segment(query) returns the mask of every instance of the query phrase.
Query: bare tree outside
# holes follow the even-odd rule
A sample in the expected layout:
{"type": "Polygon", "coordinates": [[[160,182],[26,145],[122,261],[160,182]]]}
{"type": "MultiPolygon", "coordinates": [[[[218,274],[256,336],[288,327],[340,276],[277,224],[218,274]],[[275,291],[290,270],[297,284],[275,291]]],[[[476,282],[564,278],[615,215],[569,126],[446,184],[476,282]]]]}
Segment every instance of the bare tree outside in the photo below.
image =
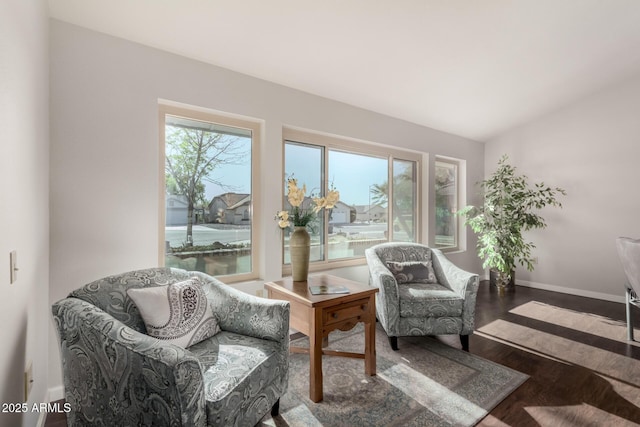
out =
{"type": "Polygon", "coordinates": [[[199,207],[205,209],[209,202],[205,194],[206,183],[214,184],[224,190],[233,190],[233,185],[214,175],[214,171],[222,166],[238,164],[249,154],[241,144],[237,144],[237,137],[229,133],[216,130],[215,125],[210,123],[202,123],[202,127],[192,125],[198,122],[189,121],[187,125],[182,121],[176,119],[176,123],[167,124],[165,128],[166,151],[165,172],[167,194],[181,195],[185,197],[187,202],[187,221],[185,246],[193,246],[193,233],[194,211],[199,207]]]}

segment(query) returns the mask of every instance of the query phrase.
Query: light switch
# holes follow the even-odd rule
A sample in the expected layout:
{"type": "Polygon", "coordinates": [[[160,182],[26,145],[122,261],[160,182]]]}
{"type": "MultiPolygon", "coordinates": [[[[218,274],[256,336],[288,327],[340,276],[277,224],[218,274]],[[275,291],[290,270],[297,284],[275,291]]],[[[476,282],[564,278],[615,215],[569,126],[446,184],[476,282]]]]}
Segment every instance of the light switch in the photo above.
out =
{"type": "Polygon", "coordinates": [[[13,284],[17,279],[17,274],[18,270],[17,263],[17,251],[14,250],[10,252],[10,284],[13,284]]]}

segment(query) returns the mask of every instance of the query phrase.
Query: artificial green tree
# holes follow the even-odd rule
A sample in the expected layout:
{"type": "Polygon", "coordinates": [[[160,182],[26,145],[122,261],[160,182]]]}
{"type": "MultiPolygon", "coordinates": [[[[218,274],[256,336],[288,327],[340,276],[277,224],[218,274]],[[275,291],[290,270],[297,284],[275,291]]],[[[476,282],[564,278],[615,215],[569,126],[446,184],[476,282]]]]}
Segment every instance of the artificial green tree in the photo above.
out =
{"type": "Polygon", "coordinates": [[[509,282],[518,262],[530,271],[534,270],[534,259],[531,252],[535,245],[524,238],[523,232],[533,229],[546,228],[546,221],[536,212],[546,206],[562,206],[557,197],[567,193],[559,187],[549,187],[542,182],[529,186],[527,175],[516,175],[516,168],[507,163],[508,158],[505,154],[499,161],[497,170],[488,178],[479,183],[484,200],[483,206],[467,206],[458,212],[466,218],[465,225],[469,225],[478,236],[477,248],[479,257],[484,260],[483,267],[497,271],[497,287],[503,292],[509,282]]]}

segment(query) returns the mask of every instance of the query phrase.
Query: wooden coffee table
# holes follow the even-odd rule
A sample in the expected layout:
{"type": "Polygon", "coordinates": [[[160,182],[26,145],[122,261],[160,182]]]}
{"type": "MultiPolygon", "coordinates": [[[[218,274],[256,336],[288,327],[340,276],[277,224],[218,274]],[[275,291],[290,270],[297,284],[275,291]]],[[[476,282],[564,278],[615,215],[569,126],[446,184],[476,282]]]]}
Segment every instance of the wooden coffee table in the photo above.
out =
{"type": "Polygon", "coordinates": [[[309,348],[290,347],[292,353],[309,353],[310,361],[310,398],[314,403],[323,400],[322,355],[359,358],[364,359],[365,374],[372,376],[376,374],[375,333],[375,294],[379,290],[354,281],[328,275],[311,275],[307,281],[293,282],[291,278],[265,283],[269,298],[289,301],[291,306],[290,326],[309,337],[309,348]],[[352,329],[358,322],[365,322],[365,344],[364,353],[354,353],[323,349],[323,341],[331,331],[338,329],[345,331],[352,329]],[[349,294],[312,295],[308,287],[320,285],[333,286],[343,286],[349,289],[349,294]]]}

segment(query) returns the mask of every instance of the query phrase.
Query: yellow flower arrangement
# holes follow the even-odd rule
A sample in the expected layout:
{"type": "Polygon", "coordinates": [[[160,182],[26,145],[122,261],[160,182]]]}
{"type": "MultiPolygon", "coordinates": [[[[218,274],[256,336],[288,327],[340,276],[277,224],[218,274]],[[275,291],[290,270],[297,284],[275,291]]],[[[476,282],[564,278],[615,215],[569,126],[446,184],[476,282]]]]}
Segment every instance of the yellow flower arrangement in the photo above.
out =
{"type": "Polygon", "coordinates": [[[312,197],[313,205],[312,209],[306,209],[302,206],[305,198],[306,188],[306,184],[299,188],[296,178],[289,178],[287,181],[287,198],[292,208],[291,212],[284,210],[278,212],[275,218],[278,222],[278,226],[283,229],[289,227],[292,222],[294,226],[306,226],[316,219],[317,213],[324,209],[333,209],[339,200],[339,190],[331,189],[325,197],[312,197]]]}

